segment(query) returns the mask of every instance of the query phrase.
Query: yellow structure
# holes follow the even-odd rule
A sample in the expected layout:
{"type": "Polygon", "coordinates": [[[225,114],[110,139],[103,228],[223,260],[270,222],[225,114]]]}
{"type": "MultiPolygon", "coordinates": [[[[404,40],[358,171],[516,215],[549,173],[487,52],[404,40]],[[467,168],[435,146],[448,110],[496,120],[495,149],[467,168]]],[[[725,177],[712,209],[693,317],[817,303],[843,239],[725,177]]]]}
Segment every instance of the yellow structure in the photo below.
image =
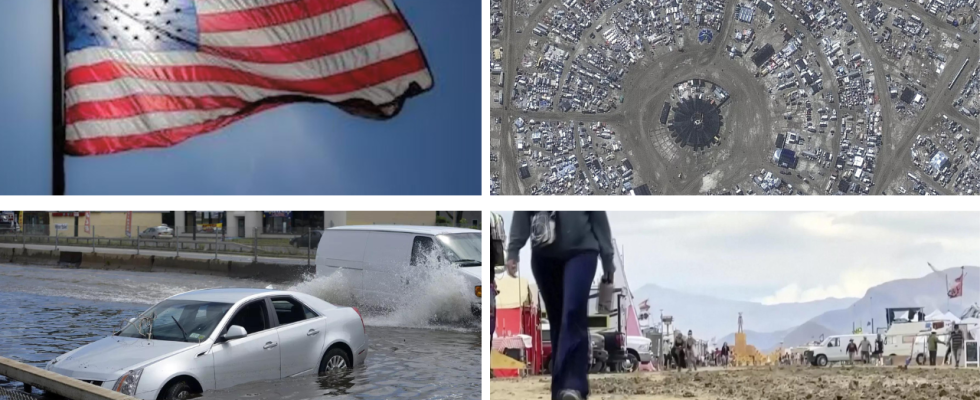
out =
{"type": "MultiPolygon", "coordinates": [[[[85,237],[112,238],[127,238],[126,232],[127,222],[127,212],[89,212],[87,217],[85,212],[78,212],[78,237],[85,237]],[[90,230],[85,231],[86,219],[88,218],[90,230]]],[[[50,236],[75,237],[75,219],[74,212],[50,212],[50,227],[48,231],[50,236]]],[[[140,231],[150,227],[162,225],[162,212],[132,212],[130,224],[130,237],[136,237],[140,231]]]]}
{"type": "Polygon", "coordinates": [[[747,344],[746,335],[743,330],[743,321],[741,313],[739,313],[737,333],[735,335],[735,342],[733,359],[736,366],[748,366],[761,365],[766,364],[767,356],[763,354],[753,346],[747,344]]]}
{"type": "Polygon", "coordinates": [[[522,370],[527,368],[526,364],[523,363],[515,359],[501,353],[496,350],[491,350],[491,369],[517,369],[522,370]]]}

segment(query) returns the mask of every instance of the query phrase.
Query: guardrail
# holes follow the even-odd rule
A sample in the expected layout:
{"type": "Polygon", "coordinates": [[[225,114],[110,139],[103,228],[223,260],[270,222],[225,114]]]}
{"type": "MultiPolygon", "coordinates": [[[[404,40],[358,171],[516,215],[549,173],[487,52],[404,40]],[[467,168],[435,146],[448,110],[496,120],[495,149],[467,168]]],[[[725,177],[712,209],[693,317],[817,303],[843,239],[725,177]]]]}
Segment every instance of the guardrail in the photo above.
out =
{"type": "Polygon", "coordinates": [[[0,374],[9,378],[23,383],[26,390],[36,387],[72,400],[135,400],[135,398],[91,384],[6,358],[0,356],[0,374]]]}
{"type": "MultiPolygon", "coordinates": [[[[257,262],[258,257],[272,257],[306,259],[309,265],[315,259],[316,249],[309,246],[310,236],[317,230],[308,228],[297,232],[295,237],[273,238],[259,238],[259,230],[255,227],[252,238],[225,238],[220,235],[203,236],[193,239],[188,235],[179,235],[175,237],[168,233],[164,236],[143,237],[148,233],[140,231],[143,227],[135,226],[136,231],[125,231],[122,227],[101,225],[88,227],[88,232],[78,232],[74,234],[54,225],[31,225],[15,229],[0,230],[0,244],[13,245],[26,249],[30,246],[54,246],[55,250],[65,247],[78,247],[89,248],[96,253],[98,248],[129,249],[139,254],[143,251],[156,251],[175,252],[179,258],[181,253],[196,253],[217,255],[223,254],[252,256],[257,262]]],[[[317,235],[312,247],[317,246],[317,235]]]]}

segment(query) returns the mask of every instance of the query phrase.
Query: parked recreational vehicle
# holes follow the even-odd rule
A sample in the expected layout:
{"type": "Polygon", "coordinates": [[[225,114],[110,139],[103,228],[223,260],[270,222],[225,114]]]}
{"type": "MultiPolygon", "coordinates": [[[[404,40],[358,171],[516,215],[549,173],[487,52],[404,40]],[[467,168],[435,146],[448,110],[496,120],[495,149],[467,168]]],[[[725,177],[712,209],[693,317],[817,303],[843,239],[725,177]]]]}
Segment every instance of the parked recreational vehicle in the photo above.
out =
{"type": "MultiPolygon", "coordinates": [[[[885,333],[884,356],[902,356],[907,357],[912,356],[918,365],[924,365],[928,360],[927,338],[932,332],[936,332],[942,342],[948,342],[948,336],[952,330],[952,323],[945,321],[919,321],[917,322],[893,323],[885,333]]],[[[939,343],[937,351],[937,358],[942,358],[946,352],[946,345],[939,343]]]]}

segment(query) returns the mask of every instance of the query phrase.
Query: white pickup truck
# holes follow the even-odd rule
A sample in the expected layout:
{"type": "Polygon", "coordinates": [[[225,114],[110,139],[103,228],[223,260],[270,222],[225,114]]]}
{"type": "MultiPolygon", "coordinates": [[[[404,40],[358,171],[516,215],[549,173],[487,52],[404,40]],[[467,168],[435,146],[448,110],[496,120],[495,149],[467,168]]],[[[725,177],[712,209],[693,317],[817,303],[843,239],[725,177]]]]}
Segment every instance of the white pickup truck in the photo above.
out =
{"type": "Polygon", "coordinates": [[[647,363],[651,361],[653,356],[652,349],[652,340],[642,336],[627,336],[627,350],[630,363],[629,372],[635,371],[639,367],[639,363],[647,363]]]}
{"type": "MultiPolygon", "coordinates": [[[[872,345],[872,352],[876,335],[872,334],[852,334],[848,335],[836,335],[825,338],[819,345],[809,347],[807,351],[811,353],[810,359],[812,364],[818,366],[828,366],[830,363],[848,361],[850,359],[846,349],[851,340],[858,346],[861,342],[862,338],[866,337],[872,345]]],[[[854,357],[855,361],[860,361],[860,353],[856,353],[854,357]]]]}

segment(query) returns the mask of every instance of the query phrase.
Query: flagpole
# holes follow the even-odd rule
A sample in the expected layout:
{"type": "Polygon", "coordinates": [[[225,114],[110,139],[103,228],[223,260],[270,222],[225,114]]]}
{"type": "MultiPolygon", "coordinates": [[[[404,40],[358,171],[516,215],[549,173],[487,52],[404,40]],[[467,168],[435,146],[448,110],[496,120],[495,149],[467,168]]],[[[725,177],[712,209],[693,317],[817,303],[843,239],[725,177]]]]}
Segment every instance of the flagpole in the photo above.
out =
{"type": "Polygon", "coordinates": [[[948,276],[946,279],[947,303],[947,312],[951,311],[950,310],[950,300],[948,283],[948,276]]]}
{"type": "Polygon", "coordinates": [[[65,178],[64,157],[65,129],[63,79],[62,6],[62,0],[52,0],[52,134],[52,194],[58,196],[65,195],[65,178]]]}

